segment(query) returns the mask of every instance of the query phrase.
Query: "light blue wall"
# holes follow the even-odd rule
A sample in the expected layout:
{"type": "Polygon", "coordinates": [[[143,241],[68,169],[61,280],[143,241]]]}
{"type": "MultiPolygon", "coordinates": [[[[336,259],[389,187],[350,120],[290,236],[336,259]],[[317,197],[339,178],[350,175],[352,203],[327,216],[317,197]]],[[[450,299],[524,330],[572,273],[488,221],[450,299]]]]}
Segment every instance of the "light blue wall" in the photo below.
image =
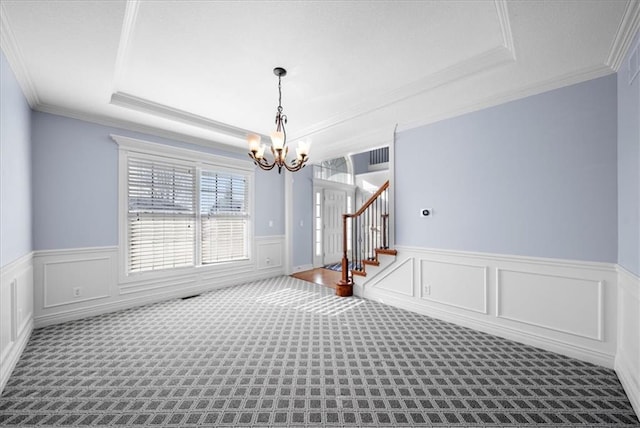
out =
{"type": "Polygon", "coordinates": [[[30,121],[31,110],[4,54],[0,50],[0,268],[32,251],[32,231],[31,227],[32,219],[31,146],[30,121]]]}
{"type": "Polygon", "coordinates": [[[293,182],[292,191],[293,197],[292,258],[293,267],[313,264],[313,171],[312,166],[308,166],[293,174],[293,182]]]}
{"type": "MultiPolygon", "coordinates": [[[[640,276],[640,76],[636,76],[631,85],[629,83],[629,74],[628,63],[630,51],[619,69],[617,90],[618,100],[618,220],[619,225],[618,236],[618,263],[631,272],[640,276]]],[[[637,34],[631,48],[636,46],[640,35],[637,34]]]]}
{"type": "MultiPolygon", "coordinates": [[[[100,125],[84,121],[38,112],[32,114],[33,166],[33,229],[35,250],[114,246],[118,244],[118,145],[110,138],[111,134],[127,136],[153,142],[192,149],[229,157],[244,157],[214,149],[100,125]]],[[[256,236],[284,234],[284,206],[282,196],[277,196],[273,199],[256,196],[256,236]],[[270,219],[274,221],[274,227],[265,227],[270,219]]],[[[273,188],[283,189],[282,180],[273,173],[266,178],[260,173],[256,174],[256,194],[261,195],[273,192],[273,188]]]]}
{"type": "Polygon", "coordinates": [[[356,175],[366,173],[368,172],[369,164],[369,151],[360,153],[351,155],[351,159],[353,168],[353,174],[356,175]]]}
{"type": "Polygon", "coordinates": [[[265,171],[257,168],[255,178],[256,205],[255,216],[255,232],[256,236],[264,236],[285,235],[284,209],[285,201],[284,192],[284,173],[278,174],[275,169],[269,171],[265,171]],[[269,226],[269,221],[273,221],[273,226],[269,226]]]}
{"type": "Polygon", "coordinates": [[[398,245],[516,255],[609,262],[617,262],[617,126],[616,75],[611,75],[399,133],[396,146],[396,241],[398,245]],[[418,211],[423,207],[435,210],[432,218],[421,218],[418,211]]]}

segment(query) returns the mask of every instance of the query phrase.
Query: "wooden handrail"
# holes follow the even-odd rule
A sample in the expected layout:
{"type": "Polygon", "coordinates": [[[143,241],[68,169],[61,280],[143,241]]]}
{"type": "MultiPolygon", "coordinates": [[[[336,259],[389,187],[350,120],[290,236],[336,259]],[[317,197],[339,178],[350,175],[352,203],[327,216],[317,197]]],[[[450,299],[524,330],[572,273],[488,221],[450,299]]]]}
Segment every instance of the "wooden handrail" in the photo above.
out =
{"type": "MultiPolygon", "coordinates": [[[[343,214],[343,256],[341,264],[342,272],[341,279],[336,285],[336,295],[343,297],[351,296],[353,292],[353,283],[349,276],[349,262],[347,246],[347,222],[349,218],[353,219],[362,215],[389,187],[389,181],[387,180],[356,212],[351,214],[347,213],[343,214]]],[[[382,216],[383,220],[383,230],[385,235],[383,238],[383,247],[387,245],[386,233],[387,229],[388,213],[386,213],[382,216]]]]}
{"type": "MultiPolygon", "coordinates": [[[[360,216],[369,206],[373,204],[373,203],[389,186],[389,181],[387,180],[363,205],[362,207],[352,214],[343,214],[343,217],[350,218],[354,218],[360,216]]],[[[346,235],[346,228],[343,233],[346,235]]]]}

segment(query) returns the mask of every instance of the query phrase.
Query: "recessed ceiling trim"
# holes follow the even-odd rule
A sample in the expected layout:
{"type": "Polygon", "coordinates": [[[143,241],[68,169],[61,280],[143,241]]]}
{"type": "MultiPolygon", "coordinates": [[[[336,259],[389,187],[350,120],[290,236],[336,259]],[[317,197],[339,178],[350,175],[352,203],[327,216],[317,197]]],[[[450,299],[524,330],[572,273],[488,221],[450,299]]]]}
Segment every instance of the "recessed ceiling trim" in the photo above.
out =
{"type": "Polygon", "coordinates": [[[23,56],[12,31],[7,17],[8,15],[6,10],[4,4],[0,2],[0,47],[5,54],[27,101],[31,109],[35,108],[41,103],[35,86],[25,65],[23,56]]]}
{"type": "Polygon", "coordinates": [[[508,49],[511,53],[515,61],[516,59],[516,54],[514,42],[509,16],[507,0],[495,0],[495,4],[497,12],[503,39],[504,47],[508,49]]]}
{"type": "Polygon", "coordinates": [[[610,53],[606,61],[606,65],[618,72],[626,54],[629,49],[635,35],[640,29],[640,1],[634,0],[629,0],[613,41],[610,49],[610,53]]]}
{"type": "Polygon", "coordinates": [[[114,71],[114,75],[113,84],[114,92],[118,90],[124,71],[124,67],[125,61],[128,56],[129,48],[138,14],[139,6],[140,2],[137,0],[127,0],[121,33],[117,53],[114,71]]]}
{"type": "Polygon", "coordinates": [[[42,112],[98,124],[104,126],[117,128],[121,129],[173,140],[212,148],[224,151],[246,155],[246,142],[243,138],[241,147],[222,143],[212,140],[196,137],[182,133],[162,129],[116,118],[111,118],[103,115],[91,114],[86,112],[69,109],[63,107],[44,104],[39,104],[35,110],[42,112]]]}
{"type": "Polygon", "coordinates": [[[358,103],[355,107],[334,115],[329,118],[301,131],[295,138],[304,138],[351,120],[371,113],[420,95],[444,85],[450,84],[486,70],[515,62],[512,52],[503,46],[498,46],[424,77],[417,81],[399,88],[381,97],[376,97],[377,101],[370,98],[358,103]],[[375,107],[367,108],[372,105],[375,107]]]}
{"type": "Polygon", "coordinates": [[[162,117],[182,123],[222,133],[226,135],[242,139],[246,139],[247,135],[254,132],[217,121],[185,111],[154,102],[146,99],[122,92],[117,92],[112,94],[110,104],[131,109],[140,112],[151,114],[158,117],[162,117]]]}

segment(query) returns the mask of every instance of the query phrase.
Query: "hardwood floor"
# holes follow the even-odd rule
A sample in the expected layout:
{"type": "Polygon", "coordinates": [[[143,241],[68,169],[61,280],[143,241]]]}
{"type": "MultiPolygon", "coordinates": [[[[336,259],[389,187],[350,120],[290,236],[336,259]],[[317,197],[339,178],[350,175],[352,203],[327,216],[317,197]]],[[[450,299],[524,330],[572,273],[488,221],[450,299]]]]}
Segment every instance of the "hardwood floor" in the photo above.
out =
{"type": "Polygon", "coordinates": [[[331,288],[335,289],[337,283],[341,278],[341,272],[337,272],[329,269],[321,268],[317,268],[307,271],[299,272],[292,275],[293,277],[310,282],[322,285],[331,288]]]}

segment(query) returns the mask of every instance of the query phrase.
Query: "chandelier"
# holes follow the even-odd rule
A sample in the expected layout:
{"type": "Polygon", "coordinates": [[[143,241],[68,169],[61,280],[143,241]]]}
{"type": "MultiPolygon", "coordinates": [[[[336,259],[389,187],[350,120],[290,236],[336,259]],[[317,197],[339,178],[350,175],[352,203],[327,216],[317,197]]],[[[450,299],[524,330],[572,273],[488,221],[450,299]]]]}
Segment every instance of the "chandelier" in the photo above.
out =
{"type": "Polygon", "coordinates": [[[281,100],[282,96],[281,85],[281,78],[286,75],[286,69],[277,66],[273,71],[278,78],[278,84],[279,100],[275,119],[276,129],[271,134],[271,144],[270,149],[273,156],[273,161],[269,162],[265,157],[266,144],[261,144],[261,137],[255,134],[251,134],[247,137],[250,151],[249,155],[257,166],[264,170],[270,170],[277,166],[280,174],[283,167],[289,171],[294,172],[300,170],[304,165],[308,159],[308,155],[310,146],[310,142],[300,141],[296,150],[297,157],[287,164],[288,145],[287,147],[285,125],[287,122],[287,116],[282,113],[283,109],[281,100]]]}

